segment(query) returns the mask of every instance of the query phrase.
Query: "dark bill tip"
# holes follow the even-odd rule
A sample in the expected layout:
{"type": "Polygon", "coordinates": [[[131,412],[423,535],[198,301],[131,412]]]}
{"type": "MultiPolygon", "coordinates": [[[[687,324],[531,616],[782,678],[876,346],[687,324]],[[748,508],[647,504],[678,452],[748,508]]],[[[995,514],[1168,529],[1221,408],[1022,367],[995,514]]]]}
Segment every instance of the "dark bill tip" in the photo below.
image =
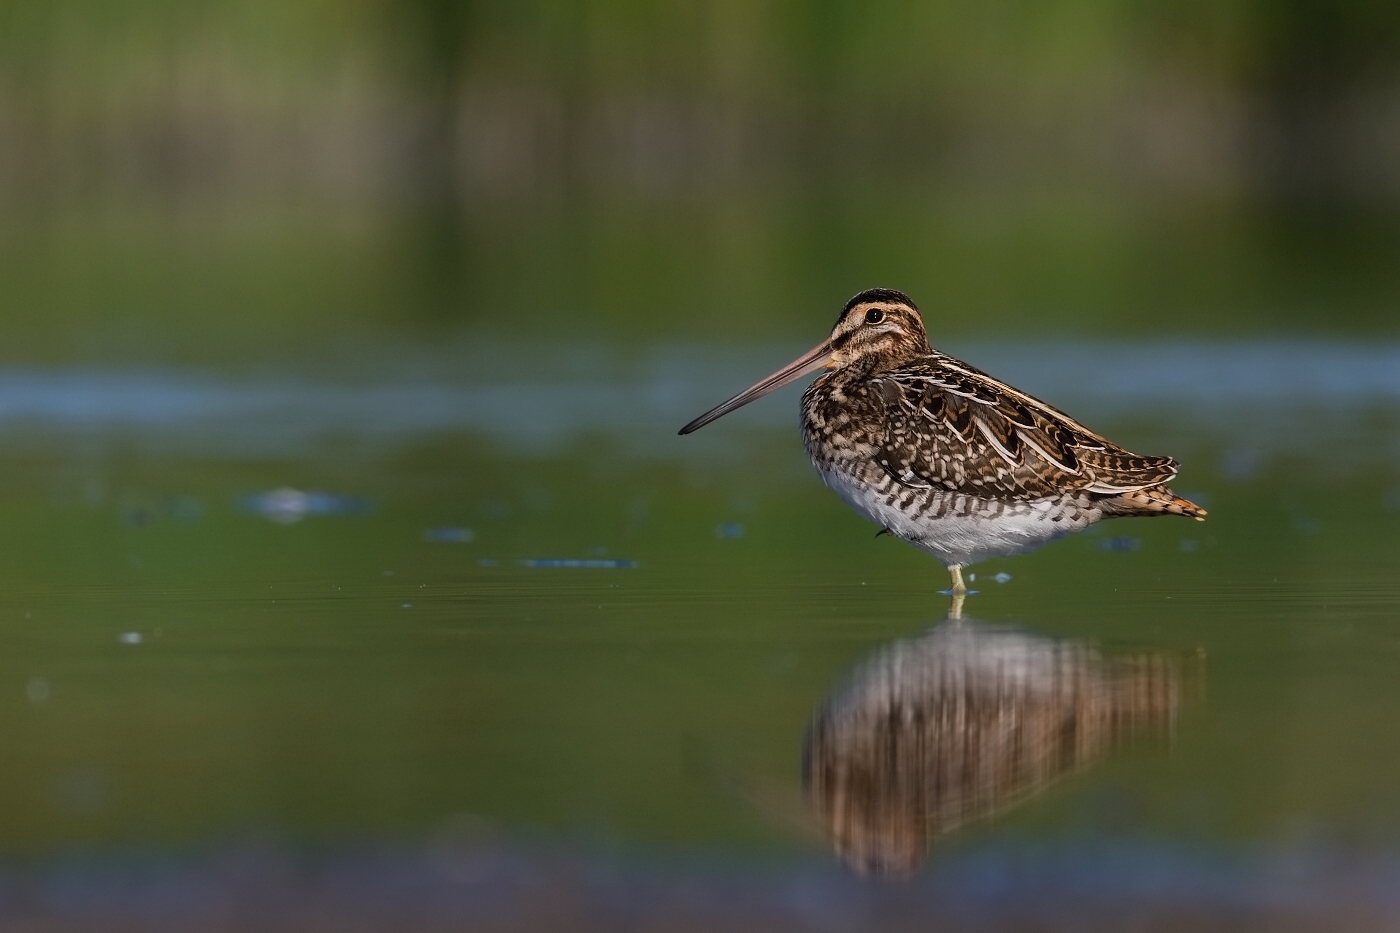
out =
{"type": "Polygon", "coordinates": [[[679,430],[678,435],[686,435],[727,414],[771,392],[819,369],[825,368],[830,362],[831,349],[828,341],[824,341],[819,345],[781,369],[728,400],[696,418],[679,430]]]}

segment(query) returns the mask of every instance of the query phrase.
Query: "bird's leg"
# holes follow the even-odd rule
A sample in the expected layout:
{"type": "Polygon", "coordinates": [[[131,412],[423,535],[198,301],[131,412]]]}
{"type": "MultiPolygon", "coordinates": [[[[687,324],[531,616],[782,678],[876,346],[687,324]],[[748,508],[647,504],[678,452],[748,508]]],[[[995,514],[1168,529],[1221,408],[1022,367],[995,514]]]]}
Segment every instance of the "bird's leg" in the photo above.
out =
{"type": "Polygon", "coordinates": [[[951,603],[948,618],[956,620],[962,618],[962,610],[965,598],[968,592],[961,575],[961,565],[948,565],[952,580],[952,587],[942,592],[951,596],[951,603]]]}

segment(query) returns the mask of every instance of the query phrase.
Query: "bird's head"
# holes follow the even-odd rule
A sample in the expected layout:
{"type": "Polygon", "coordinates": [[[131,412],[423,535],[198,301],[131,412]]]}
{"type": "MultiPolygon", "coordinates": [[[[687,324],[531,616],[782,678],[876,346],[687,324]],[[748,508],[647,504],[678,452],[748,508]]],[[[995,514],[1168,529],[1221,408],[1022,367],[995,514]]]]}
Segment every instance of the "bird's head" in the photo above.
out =
{"type": "Polygon", "coordinates": [[[817,370],[838,370],[857,363],[867,364],[876,369],[928,351],[929,345],[918,309],[906,295],[893,289],[876,288],[860,292],[846,303],[829,337],[821,343],[786,366],[686,425],[679,433],[687,434],[748,403],[817,370]]]}
{"type": "Polygon", "coordinates": [[[858,362],[898,362],[908,357],[929,352],[929,344],[920,314],[912,300],[902,293],[893,289],[875,288],[861,292],[846,303],[827,342],[830,349],[830,360],[825,369],[839,369],[858,362]]]}

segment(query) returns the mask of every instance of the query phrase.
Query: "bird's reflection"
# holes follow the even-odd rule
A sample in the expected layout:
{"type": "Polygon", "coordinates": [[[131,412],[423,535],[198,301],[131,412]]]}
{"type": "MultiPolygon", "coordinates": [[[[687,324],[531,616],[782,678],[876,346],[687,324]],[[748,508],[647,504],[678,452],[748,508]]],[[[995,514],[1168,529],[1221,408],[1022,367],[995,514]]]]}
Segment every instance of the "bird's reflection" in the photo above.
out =
{"type": "Polygon", "coordinates": [[[1109,659],[1085,644],[952,617],[922,636],[885,645],[857,667],[844,685],[817,710],[807,733],[802,771],[810,806],[838,856],[859,873],[895,877],[909,874],[921,864],[931,841],[968,823],[1002,813],[1061,778],[1099,761],[1129,735],[1168,734],[1178,713],[1182,691],[1181,665],[1162,653],[1148,653],[1109,659]]]}

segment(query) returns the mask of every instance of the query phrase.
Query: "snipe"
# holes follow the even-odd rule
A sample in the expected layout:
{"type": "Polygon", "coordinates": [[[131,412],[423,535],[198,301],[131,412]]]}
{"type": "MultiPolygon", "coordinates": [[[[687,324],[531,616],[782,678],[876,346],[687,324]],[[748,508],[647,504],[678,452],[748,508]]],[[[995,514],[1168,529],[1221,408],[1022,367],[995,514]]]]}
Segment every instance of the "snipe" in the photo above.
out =
{"type": "Polygon", "coordinates": [[[782,386],[818,370],[827,370],[804,391],[801,409],[804,446],[825,483],[859,514],[940,560],[951,572],[953,594],[966,592],[960,569],[983,559],[1022,552],[1106,518],[1171,514],[1203,519],[1207,512],[1164,485],[1176,476],[1179,464],[1168,456],[1139,456],[1120,448],[1054,408],[930,347],[918,308],[906,295],[892,289],[869,289],[848,300],[829,338],[785,367],[687,424],[679,433],[684,435],[782,386]]]}

